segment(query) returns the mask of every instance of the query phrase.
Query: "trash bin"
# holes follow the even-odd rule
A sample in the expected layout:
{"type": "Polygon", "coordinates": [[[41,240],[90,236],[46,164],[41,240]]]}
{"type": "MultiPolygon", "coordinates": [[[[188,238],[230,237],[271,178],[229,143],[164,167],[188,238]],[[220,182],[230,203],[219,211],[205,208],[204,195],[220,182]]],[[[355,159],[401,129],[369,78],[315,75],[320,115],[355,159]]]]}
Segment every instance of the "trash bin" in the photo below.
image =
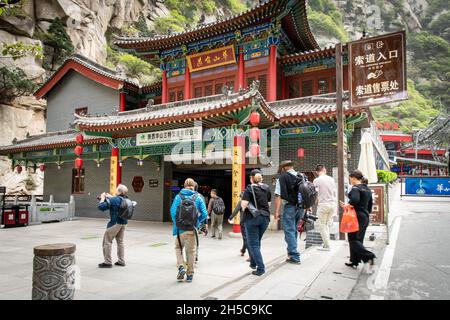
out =
{"type": "Polygon", "coordinates": [[[28,209],[29,205],[12,205],[8,206],[2,206],[2,217],[1,224],[7,227],[25,226],[28,225],[29,217],[29,211],[28,209]]]}

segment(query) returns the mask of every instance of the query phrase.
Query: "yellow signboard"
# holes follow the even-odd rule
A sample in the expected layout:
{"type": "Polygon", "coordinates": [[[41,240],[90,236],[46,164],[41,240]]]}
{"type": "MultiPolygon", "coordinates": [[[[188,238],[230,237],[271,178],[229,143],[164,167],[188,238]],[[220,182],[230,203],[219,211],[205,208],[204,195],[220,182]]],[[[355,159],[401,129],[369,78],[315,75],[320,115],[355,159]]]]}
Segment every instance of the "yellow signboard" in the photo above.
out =
{"type": "Polygon", "coordinates": [[[225,65],[232,64],[236,63],[236,58],[235,54],[234,45],[230,45],[225,47],[215,49],[208,51],[186,56],[187,61],[190,72],[194,72],[225,65]]]}
{"type": "Polygon", "coordinates": [[[118,156],[111,156],[110,165],[110,192],[108,192],[112,195],[114,195],[116,187],[117,187],[117,176],[118,172],[117,168],[118,164],[118,156]]]}
{"type": "MultiPolygon", "coordinates": [[[[240,201],[240,195],[243,189],[242,183],[243,167],[242,159],[243,157],[242,150],[242,146],[234,146],[233,149],[232,177],[232,208],[234,209],[240,201]]],[[[237,215],[234,219],[234,224],[240,225],[240,215],[237,215]]]]}

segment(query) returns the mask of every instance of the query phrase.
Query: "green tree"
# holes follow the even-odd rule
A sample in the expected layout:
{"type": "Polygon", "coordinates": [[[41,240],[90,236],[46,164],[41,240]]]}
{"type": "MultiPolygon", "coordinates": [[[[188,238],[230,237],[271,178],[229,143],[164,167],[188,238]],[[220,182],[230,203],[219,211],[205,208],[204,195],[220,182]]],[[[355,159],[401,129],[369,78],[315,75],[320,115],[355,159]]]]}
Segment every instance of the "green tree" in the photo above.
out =
{"type": "Polygon", "coordinates": [[[55,63],[62,62],[67,56],[71,55],[74,51],[73,43],[68,35],[60,18],[58,17],[53,19],[49,27],[48,32],[43,35],[43,41],[45,45],[51,46],[54,50],[52,58],[52,70],[55,64],[55,63]]]}
{"type": "Polygon", "coordinates": [[[150,32],[146,22],[146,20],[142,12],[139,15],[138,21],[134,23],[134,27],[139,31],[139,36],[144,37],[149,36],[150,34],[150,32]]]}
{"type": "Polygon", "coordinates": [[[37,43],[26,44],[20,41],[13,44],[9,44],[3,43],[1,55],[2,53],[3,57],[1,58],[11,58],[14,60],[21,58],[28,55],[33,55],[41,59],[43,58],[42,49],[41,45],[37,43]]]}
{"type": "Polygon", "coordinates": [[[32,81],[28,79],[25,73],[22,69],[18,68],[4,67],[0,67],[0,102],[4,103],[8,103],[12,101],[16,97],[33,93],[36,89],[36,85],[32,81]]]}

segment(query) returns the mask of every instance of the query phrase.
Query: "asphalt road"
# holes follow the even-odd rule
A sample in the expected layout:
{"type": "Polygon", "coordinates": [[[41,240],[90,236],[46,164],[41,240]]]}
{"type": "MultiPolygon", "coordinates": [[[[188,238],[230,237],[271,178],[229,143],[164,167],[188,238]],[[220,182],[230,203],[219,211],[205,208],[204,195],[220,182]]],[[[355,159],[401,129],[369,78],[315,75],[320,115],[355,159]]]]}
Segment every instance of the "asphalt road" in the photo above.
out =
{"type": "Polygon", "coordinates": [[[379,255],[378,268],[383,271],[371,276],[367,275],[361,277],[351,296],[351,299],[376,299],[395,300],[402,299],[425,300],[429,299],[435,300],[450,299],[450,200],[405,198],[401,200],[397,200],[394,205],[396,222],[398,225],[392,233],[391,243],[384,255],[379,255]],[[380,282],[383,286],[379,287],[380,282]]]}

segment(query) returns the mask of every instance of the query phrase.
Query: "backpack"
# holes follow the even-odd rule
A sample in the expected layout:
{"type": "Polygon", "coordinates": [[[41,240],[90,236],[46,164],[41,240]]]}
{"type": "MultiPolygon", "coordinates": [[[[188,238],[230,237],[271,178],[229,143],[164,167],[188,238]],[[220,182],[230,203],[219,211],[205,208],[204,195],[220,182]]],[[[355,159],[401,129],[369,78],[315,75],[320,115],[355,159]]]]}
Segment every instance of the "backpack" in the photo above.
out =
{"type": "Polygon", "coordinates": [[[127,197],[120,196],[121,200],[121,202],[118,211],[118,217],[125,220],[131,219],[133,215],[134,209],[133,202],[127,197]]]}
{"type": "Polygon", "coordinates": [[[297,193],[297,198],[299,206],[300,204],[304,209],[311,208],[317,202],[318,193],[313,183],[309,181],[305,175],[301,173],[299,173],[296,178],[295,182],[294,189],[297,193]]]}
{"type": "Polygon", "coordinates": [[[223,199],[219,197],[216,197],[213,204],[213,212],[217,215],[223,215],[225,212],[225,205],[223,199]]]}
{"type": "Polygon", "coordinates": [[[177,208],[176,214],[176,218],[175,220],[176,226],[179,230],[188,231],[193,231],[197,227],[198,219],[198,214],[195,202],[198,196],[198,193],[195,193],[190,199],[180,194],[181,202],[177,208]]]}

